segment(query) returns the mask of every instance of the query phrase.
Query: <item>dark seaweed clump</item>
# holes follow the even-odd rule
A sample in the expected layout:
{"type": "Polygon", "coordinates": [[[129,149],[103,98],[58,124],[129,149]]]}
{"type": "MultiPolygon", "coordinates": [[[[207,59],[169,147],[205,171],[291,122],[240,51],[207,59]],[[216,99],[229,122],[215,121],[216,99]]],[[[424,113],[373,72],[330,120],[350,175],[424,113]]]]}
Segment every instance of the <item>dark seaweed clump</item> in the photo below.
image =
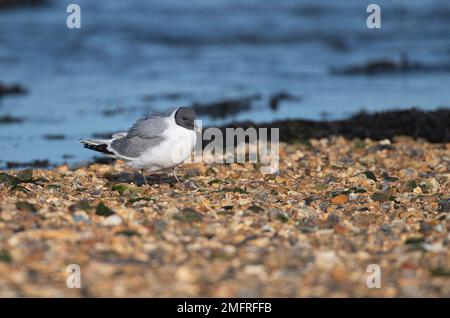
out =
{"type": "Polygon", "coordinates": [[[43,160],[35,160],[27,162],[8,161],[6,164],[7,169],[12,169],[28,167],[39,168],[47,168],[51,166],[49,160],[45,159],[43,160]]]}
{"type": "Polygon", "coordinates": [[[46,0],[0,0],[0,9],[14,8],[18,7],[29,6],[39,6],[45,4],[46,0]]]}
{"type": "MultiPolygon", "coordinates": [[[[8,85],[0,83],[0,97],[7,95],[16,95],[25,94],[27,91],[22,85],[18,84],[14,84],[8,85]]],[[[0,1],[0,9],[1,7],[1,0],[0,1]]]]}
{"type": "Polygon", "coordinates": [[[198,115],[204,115],[208,116],[212,118],[225,118],[229,116],[232,116],[238,113],[250,110],[252,106],[252,102],[261,98],[261,95],[253,95],[240,98],[232,99],[225,99],[209,103],[195,103],[191,106],[198,115]]]}
{"type": "MultiPolygon", "coordinates": [[[[234,128],[241,127],[245,129],[250,127],[261,128],[279,128],[279,133],[280,141],[289,142],[296,142],[303,141],[313,138],[321,138],[328,137],[332,135],[340,135],[350,139],[355,138],[370,138],[374,140],[392,139],[396,136],[409,136],[416,139],[421,138],[425,139],[431,142],[445,143],[450,142],[450,109],[440,109],[433,111],[424,111],[413,108],[408,110],[400,110],[371,113],[361,112],[345,120],[321,121],[298,119],[277,121],[270,123],[255,124],[251,122],[234,123],[226,126],[234,128]]],[[[220,128],[225,132],[225,126],[220,128]]]]}
{"type": "Polygon", "coordinates": [[[331,68],[330,73],[338,75],[365,75],[370,76],[374,75],[391,74],[423,73],[450,72],[450,64],[428,64],[414,61],[410,61],[407,55],[403,55],[398,63],[396,60],[384,59],[369,61],[365,64],[361,65],[352,65],[339,68],[331,68]]]}

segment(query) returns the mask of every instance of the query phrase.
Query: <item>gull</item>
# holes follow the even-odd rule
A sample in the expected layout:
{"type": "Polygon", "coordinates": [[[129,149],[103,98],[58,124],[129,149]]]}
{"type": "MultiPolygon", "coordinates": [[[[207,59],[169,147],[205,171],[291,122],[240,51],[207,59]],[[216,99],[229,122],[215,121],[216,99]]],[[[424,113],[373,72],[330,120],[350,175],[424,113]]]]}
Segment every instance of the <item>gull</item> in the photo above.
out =
{"type": "Polygon", "coordinates": [[[172,168],[175,179],[180,182],[175,171],[175,167],[186,160],[191,154],[195,146],[196,140],[196,134],[194,128],[194,122],[196,118],[196,114],[191,108],[185,107],[179,107],[170,113],[164,114],[154,114],[148,117],[137,120],[127,132],[120,132],[113,134],[111,139],[82,139],[81,142],[85,148],[106,154],[109,157],[124,160],[126,164],[135,169],[139,169],[144,179],[145,184],[148,184],[144,173],[144,169],[152,172],[168,168],[172,168]]]}

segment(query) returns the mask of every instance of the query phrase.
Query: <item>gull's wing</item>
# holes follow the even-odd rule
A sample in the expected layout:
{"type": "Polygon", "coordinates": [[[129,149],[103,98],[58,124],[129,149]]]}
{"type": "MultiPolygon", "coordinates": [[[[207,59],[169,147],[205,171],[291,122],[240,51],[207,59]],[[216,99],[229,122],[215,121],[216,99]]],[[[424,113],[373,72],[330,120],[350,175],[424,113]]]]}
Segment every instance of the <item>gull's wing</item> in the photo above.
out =
{"type": "Polygon", "coordinates": [[[108,148],[112,152],[119,156],[127,158],[136,158],[143,154],[147,150],[160,144],[165,138],[163,135],[164,131],[169,127],[169,118],[161,115],[153,115],[136,121],[126,134],[117,136],[119,137],[113,140],[108,148]]]}

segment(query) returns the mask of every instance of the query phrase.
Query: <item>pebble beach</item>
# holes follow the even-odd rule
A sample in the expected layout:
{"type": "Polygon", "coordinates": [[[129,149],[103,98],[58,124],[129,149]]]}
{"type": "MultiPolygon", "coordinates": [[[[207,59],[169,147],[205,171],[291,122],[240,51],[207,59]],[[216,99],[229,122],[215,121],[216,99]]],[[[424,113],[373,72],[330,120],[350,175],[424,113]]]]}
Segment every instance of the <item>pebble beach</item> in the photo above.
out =
{"type": "Polygon", "coordinates": [[[450,297],[450,144],[396,136],[393,140],[349,139],[341,137],[328,137],[300,143],[281,143],[278,174],[260,174],[258,164],[184,164],[177,169],[181,185],[170,176],[161,173],[147,177],[150,184],[144,185],[140,176],[120,161],[109,164],[92,164],[75,168],[64,165],[51,169],[0,170],[0,297],[322,297],[450,297]],[[80,265],[81,288],[66,287],[67,267],[71,264],[80,265]],[[379,288],[368,288],[369,264],[379,265],[381,282],[379,288]]]}

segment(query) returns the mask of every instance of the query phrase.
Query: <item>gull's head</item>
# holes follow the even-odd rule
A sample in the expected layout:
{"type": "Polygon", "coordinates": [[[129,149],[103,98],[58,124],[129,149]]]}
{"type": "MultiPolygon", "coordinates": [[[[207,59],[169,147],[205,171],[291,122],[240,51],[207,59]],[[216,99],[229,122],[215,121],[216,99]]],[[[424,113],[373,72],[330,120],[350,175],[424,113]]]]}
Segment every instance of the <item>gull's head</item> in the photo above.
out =
{"type": "Polygon", "coordinates": [[[175,111],[174,119],[175,119],[176,124],[180,126],[190,130],[194,130],[194,122],[196,118],[196,116],[195,112],[191,108],[185,107],[181,107],[176,110],[175,111]]]}

